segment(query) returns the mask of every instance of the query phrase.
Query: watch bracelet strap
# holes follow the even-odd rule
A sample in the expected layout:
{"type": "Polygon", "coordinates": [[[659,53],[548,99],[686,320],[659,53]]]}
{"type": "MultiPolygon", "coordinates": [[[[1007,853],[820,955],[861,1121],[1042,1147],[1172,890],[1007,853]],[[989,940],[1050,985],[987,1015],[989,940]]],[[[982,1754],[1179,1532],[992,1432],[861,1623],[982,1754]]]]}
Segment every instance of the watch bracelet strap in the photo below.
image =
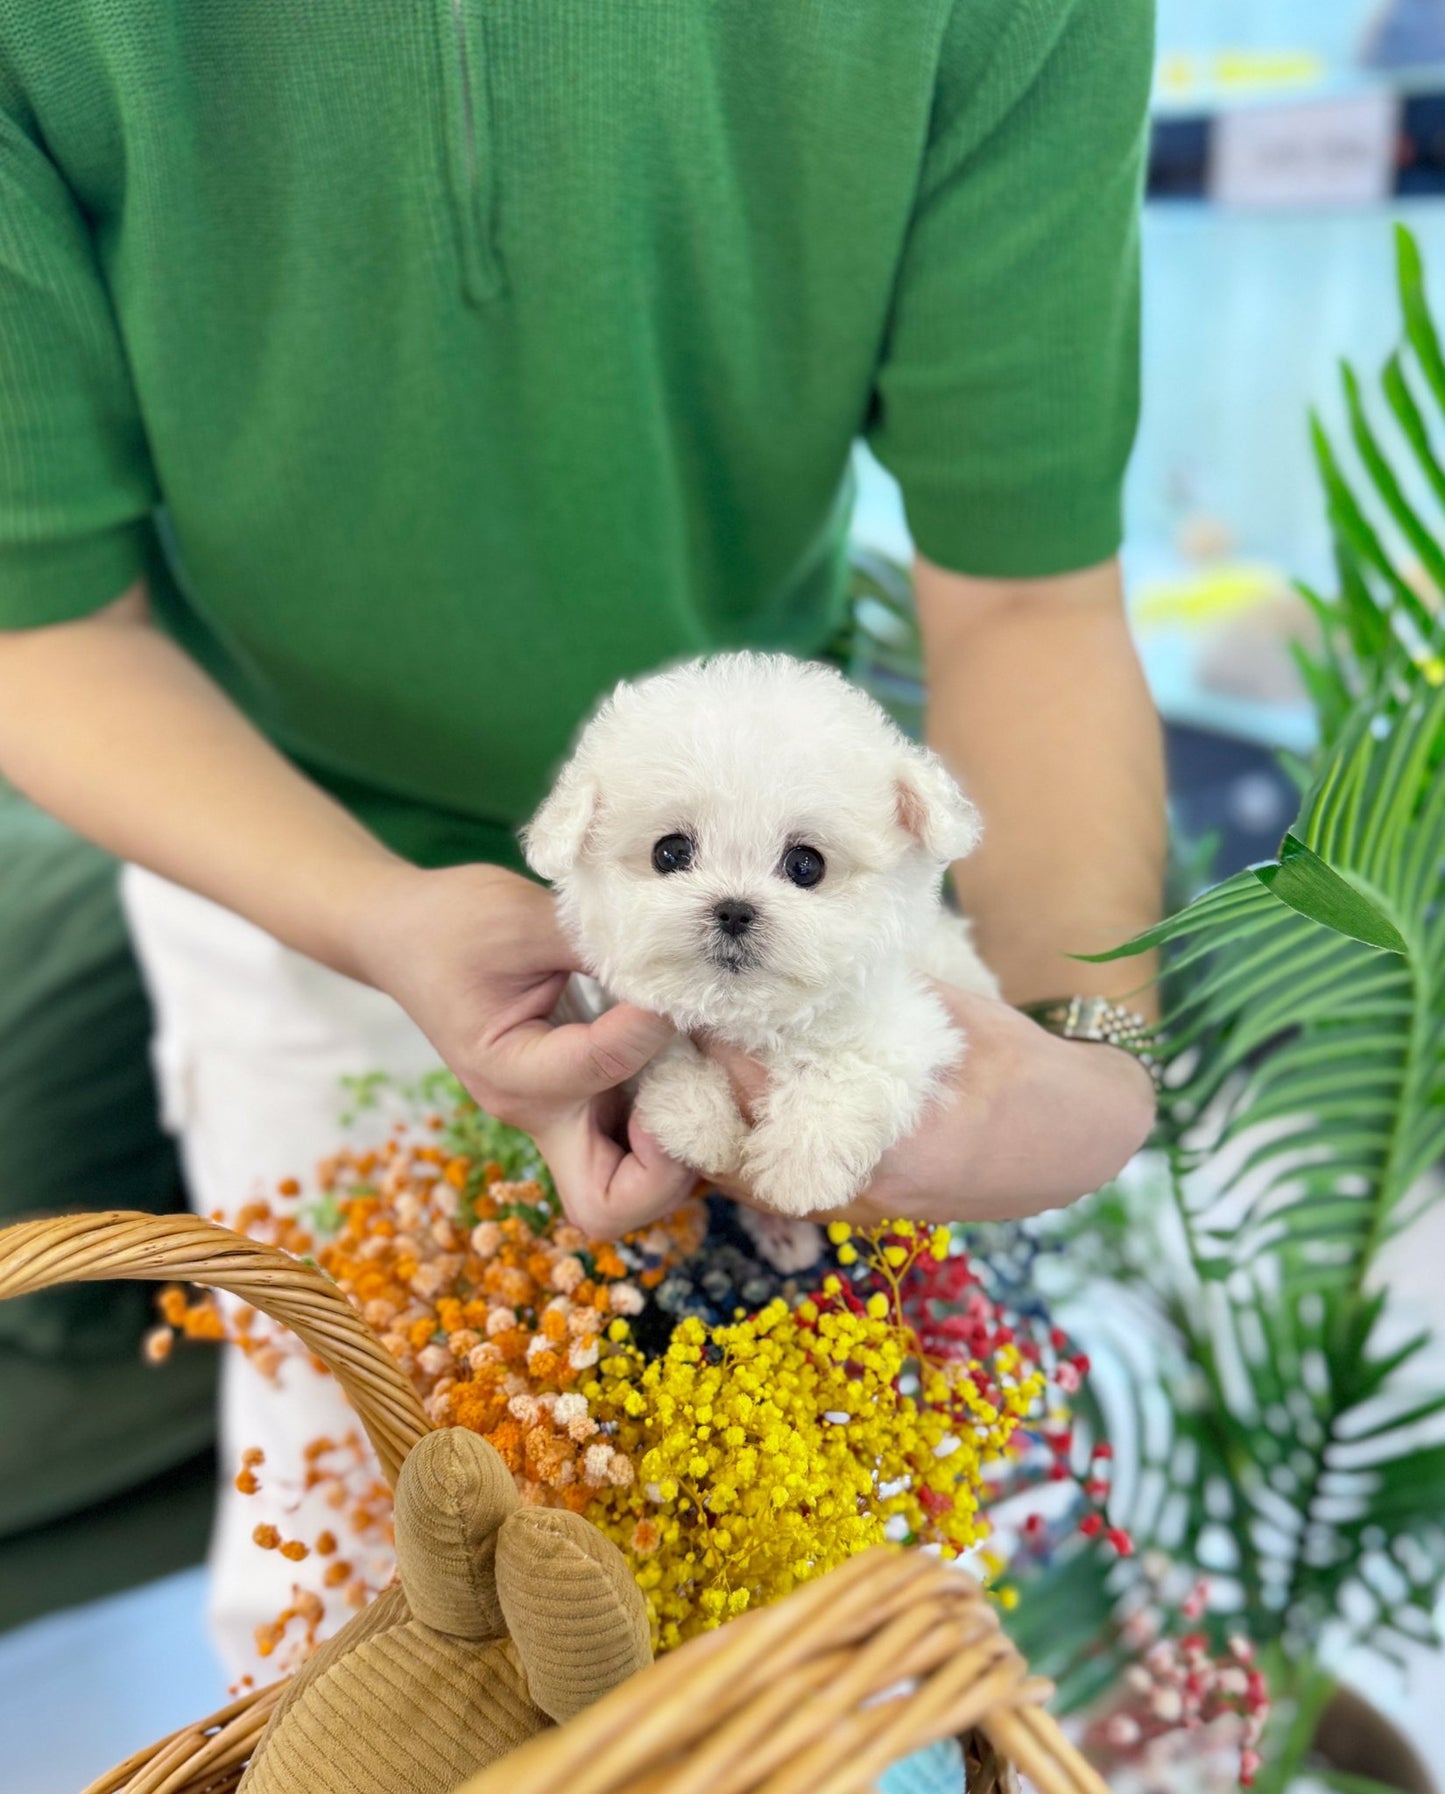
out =
{"type": "Polygon", "coordinates": [[[1063,1038],[1110,1045],[1128,1053],[1148,1070],[1157,1087],[1161,1083],[1163,1067],[1158,1055],[1157,1033],[1144,1016],[1110,999],[1077,995],[1021,1005],[1021,1011],[1046,1030],[1063,1038]]]}

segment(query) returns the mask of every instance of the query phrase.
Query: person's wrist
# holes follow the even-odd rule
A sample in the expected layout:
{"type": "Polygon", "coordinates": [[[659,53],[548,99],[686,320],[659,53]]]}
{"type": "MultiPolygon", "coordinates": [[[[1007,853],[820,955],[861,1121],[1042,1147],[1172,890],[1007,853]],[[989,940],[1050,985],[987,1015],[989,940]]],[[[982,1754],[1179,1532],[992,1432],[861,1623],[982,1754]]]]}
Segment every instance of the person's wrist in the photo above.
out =
{"type": "Polygon", "coordinates": [[[1074,995],[1021,1004],[1022,1013],[1048,1033],[1070,1041],[1107,1046],[1128,1055],[1147,1072],[1156,1090],[1162,1075],[1157,1024],[1136,1005],[1101,995],[1074,995]]]}
{"type": "Polygon", "coordinates": [[[348,883],[337,913],[342,971],[401,999],[396,982],[428,939],[446,935],[456,918],[466,913],[485,918],[499,901],[535,892],[532,882],[503,867],[479,862],[441,868],[422,868],[386,851],[384,857],[366,865],[348,883]]]}
{"type": "Polygon", "coordinates": [[[1145,1146],[1157,1120],[1158,1090],[1153,1073],[1133,1052],[1106,1042],[1049,1035],[1049,1039],[1073,1075],[1087,1075],[1097,1093],[1102,1112],[1107,1112],[1122,1137],[1132,1141],[1128,1156],[1145,1146]]]}
{"type": "Polygon", "coordinates": [[[411,892],[419,888],[426,873],[378,844],[375,854],[362,854],[332,868],[324,906],[324,928],[327,951],[319,956],[335,969],[358,981],[384,988],[380,975],[380,949],[389,936],[389,918],[397,912],[411,892]]]}

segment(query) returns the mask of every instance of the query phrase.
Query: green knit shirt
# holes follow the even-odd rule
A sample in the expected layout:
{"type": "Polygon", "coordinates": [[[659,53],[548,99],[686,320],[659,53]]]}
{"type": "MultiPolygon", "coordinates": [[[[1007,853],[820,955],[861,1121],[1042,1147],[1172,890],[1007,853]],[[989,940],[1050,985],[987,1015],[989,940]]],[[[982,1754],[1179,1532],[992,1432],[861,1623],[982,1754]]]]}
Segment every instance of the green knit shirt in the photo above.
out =
{"type": "Polygon", "coordinates": [[[285,752],[403,851],[425,862],[513,857],[512,832],[539,797],[581,716],[618,677],[712,647],[749,644],[815,652],[838,620],[851,446],[862,434],[901,483],[918,547],[942,566],[985,575],[1042,575],[1106,559],[1120,541],[1120,490],[1137,404],[1137,214],[1152,47],[1149,0],[0,0],[0,628],[84,616],[148,574],[159,619],[285,752]]]}

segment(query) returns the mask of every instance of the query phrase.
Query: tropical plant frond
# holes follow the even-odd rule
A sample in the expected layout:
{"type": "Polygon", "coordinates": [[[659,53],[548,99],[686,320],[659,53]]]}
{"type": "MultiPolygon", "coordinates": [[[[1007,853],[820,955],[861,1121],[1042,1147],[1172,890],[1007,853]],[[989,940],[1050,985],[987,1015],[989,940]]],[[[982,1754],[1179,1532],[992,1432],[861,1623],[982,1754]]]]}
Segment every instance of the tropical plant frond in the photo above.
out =
{"type": "MultiPolygon", "coordinates": [[[[1296,1270],[1312,1278],[1328,1271],[1355,1288],[1407,1209],[1411,1193],[1445,1146],[1445,712],[1445,688],[1412,663],[1405,696],[1359,703],[1320,766],[1276,861],[1240,873],[1128,947],[1174,946],[1176,960],[1196,969],[1167,1021],[1171,1063],[1166,1104],[1189,1170],[1226,1163],[1235,1263],[1285,1241],[1296,1249],[1296,1270]]],[[[1202,1237],[1218,1238],[1205,1208],[1197,1217],[1202,1237]]]]}
{"type": "Polygon", "coordinates": [[[1382,517],[1379,528],[1353,490],[1319,419],[1312,420],[1312,441],[1334,536],[1339,592],[1332,600],[1307,587],[1300,589],[1321,631],[1319,650],[1302,649],[1297,656],[1326,747],[1334,740],[1354,701],[1391,690],[1403,666],[1437,660],[1445,646],[1445,554],[1438,522],[1424,515],[1410,493],[1412,484],[1437,507],[1445,507],[1445,472],[1417,386],[1422,386],[1438,427],[1445,414],[1445,365],[1427,301],[1418,246],[1408,230],[1397,231],[1397,274],[1403,321],[1403,341],[1386,362],[1379,378],[1385,404],[1403,445],[1407,476],[1401,474],[1371,419],[1361,381],[1351,366],[1342,367],[1342,382],[1352,445],[1382,517]],[[1400,559],[1391,547],[1391,535],[1407,558],[1400,559]]]}
{"type": "Polygon", "coordinates": [[[1229,1286],[1190,1296],[1187,1284],[1156,1292],[1174,1330],[1161,1351],[1155,1341],[1147,1371],[1134,1366],[1122,1430],[1136,1440],[1142,1462],[1114,1518],[1149,1542],[1232,1583],[1256,1633],[1276,1634],[1294,1651],[1306,1650],[1326,1622],[1347,1615],[1354,1634],[1378,1644],[1388,1630],[1406,1639],[1428,1638],[1445,1562],[1445,1398],[1437,1391],[1411,1397],[1399,1386],[1398,1373],[1420,1355],[1426,1341],[1418,1337],[1387,1353],[1371,1351],[1368,1339],[1381,1306],[1359,1303],[1341,1287],[1285,1294],[1266,1277],[1237,1274],[1229,1286]]]}
{"type": "MultiPolygon", "coordinates": [[[[1334,540],[1337,590],[1302,590],[1320,639],[1297,655],[1318,720],[1318,746],[1296,765],[1300,809],[1274,860],[1235,874],[1106,959],[1160,948],[1165,969],[1163,1128],[1173,1199],[1134,1202],[1123,1185],[1063,1225],[1091,1324],[1122,1366],[1103,1394],[1118,1452],[1110,1519],[1218,1587],[1215,1631],[1241,1625],[1302,1687],[1328,1688],[1316,1656],[1324,1631],[1398,1658],[1435,1634],[1435,1610],[1445,1578],[1445,1396],[1427,1357],[1431,1333],[1402,1333],[1376,1271],[1382,1247],[1439,1194],[1430,1176],[1445,1156],[1445,352],[1429,312],[1417,246],[1401,231],[1397,250],[1404,337],[1381,374],[1382,407],[1352,368],[1342,370],[1349,441],[1341,451],[1316,421],[1312,435],[1334,540]],[[1107,1303],[1097,1300],[1101,1266],[1114,1281],[1107,1303]]],[[[1032,1654],[1088,1687],[1110,1655],[1099,1603],[1132,1599],[1129,1564],[1111,1572],[1060,1562],[1052,1578],[1031,1581],[1015,1618],[1052,1636],[1031,1635],[1032,1654]]],[[[1269,1744],[1271,1788],[1283,1788],[1308,1754],[1312,1715],[1303,1708],[1269,1744]]],[[[1368,1781],[1335,1777],[1342,1794],[1376,1794],[1368,1781]]]]}
{"type": "MultiPolygon", "coordinates": [[[[1222,1610],[1209,1622],[1219,1635],[1240,1626],[1285,1663],[1309,1663],[1325,1624],[1401,1660],[1434,1632],[1434,1612],[1445,1579],[1445,1397],[1426,1375],[1426,1333],[1400,1336],[1385,1292],[1375,1286],[1380,1249],[1432,1199],[1431,1171],[1445,1159],[1445,358],[1413,237],[1396,235],[1402,333],[1377,385],[1346,363],[1341,369],[1345,430],[1333,441],[1317,418],[1311,438],[1333,540],[1334,588],[1300,585],[1315,639],[1292,650],[1318,726],[1311,752],[1281,758],[1299,794],[1299,812],[1274,859],[1199,894],[1181,910],[1113,955],[1162,949],[1166,1022],[1166,1086],[1160,1101],[1173,1198],[1136,1206],[1107,1192],[1062,1223],[1074,1275],[1092,1280],[1095,1312],[1106,1307],[1128,1372],[1111,1379],[1110,1432],[1133,1443],[1118,1458],[1111,1518],[1137,1540],[1211,1576],[1222,1610]],[[1110,1303],[1097,1303],[1097,1278],[1112,1279],[1110,1303]]],[[[1067,1550],[1027,1580],[1009,1628],[1067,1707],[1095,1699],[1117,1680],[1128,1653],[1110,1619],[1137,1592],[1137,1560],[1110,1566],[1097,1552],[1067,1550]]],[[[922,729],[921,641],[907,572],[884,557],[855,551],[848,609],[829,651],[909,732],[922,729]]],[[[1301,1763],[1309,1727],[1269,1746],[1270,1755],[1301,1763]]],[[[1326,1774],[1340,1794],[1380,1794],[1366,1778],[1326,1774]]]]}

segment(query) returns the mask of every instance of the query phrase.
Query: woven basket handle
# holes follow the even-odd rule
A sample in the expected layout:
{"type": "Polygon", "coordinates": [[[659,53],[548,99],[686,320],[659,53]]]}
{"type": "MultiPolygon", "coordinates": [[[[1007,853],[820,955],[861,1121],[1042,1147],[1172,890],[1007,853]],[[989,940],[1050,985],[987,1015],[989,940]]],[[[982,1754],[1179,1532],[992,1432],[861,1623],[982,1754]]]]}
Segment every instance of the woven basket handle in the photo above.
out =
{"type": "Polygon", "coordinates": [[[432,1427],[408,1381],[344,1295],[316,1269],[215,1223],[190,1216],[155,1216],[118,1210],[23,1222],[0,1231],[0,1301],[67,1283],[113,1280],[184,1282],[231,1292],[291,1330],[339,1381],[373,1445],[387,1479],[393,1483],[407,1452],[432,1427]]]}

